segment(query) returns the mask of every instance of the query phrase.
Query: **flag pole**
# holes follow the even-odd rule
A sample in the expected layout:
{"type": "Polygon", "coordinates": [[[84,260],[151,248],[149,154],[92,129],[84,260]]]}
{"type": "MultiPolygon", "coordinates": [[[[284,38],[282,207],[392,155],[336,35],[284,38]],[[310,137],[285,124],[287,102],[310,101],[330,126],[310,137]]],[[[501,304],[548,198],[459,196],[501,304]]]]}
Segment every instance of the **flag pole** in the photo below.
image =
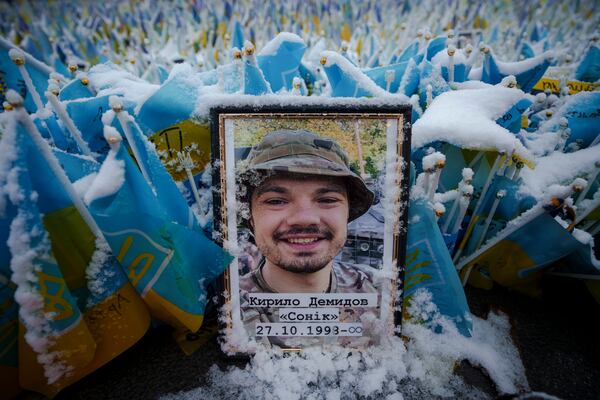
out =
{"type": "Polygon", "coordinates": [[[70,199],[94,235],[99,239],[104,240],[104,235],[81,199],[77,194],[72,184],[66,174],[53,154],[48,144],[43,138],[37,129],[28,113],[23,107],[23,99],[15,92],[11,90],[7,95],[12,106],[16,120],[22,124],[37,148],[48,164],[50,168],[61,184],[66,191],[70,199]]]}
{"type": "Polygon", "coordinates": [[[83,154],[87,156],[92,156],[91,150],[87,144],[83,139],[81,133],[76,126],[66,111],[63,104],[59,101],[55,94],[49,91],[45,91],[45,95],[48,100],[57,114],[64,124],[69,132],[72,136],[76,142],[83,154]]]}
{"type": "Polygon", "coordinates": [[[118,100],[111,98],[110,104],[112,109],[115,113],[119,121],[126,138],[136,160],[142,174],[147,183],[153,188],[152,182],[147,171],[139,150],[134,139],[128,124],[130,116],[126,110],[124,112],[122,103],[118,100]]]}
{"type": "Polygon", "coordinates": [[[20,50],[16,48],[9,49],[9,55],[12,61],[17,67],[25,83],[28,90],[31,94],[36,107],[38,111],[42,111],[44,107],[41,99],[25,66],[26,59],[24,53],[20,50]]]}

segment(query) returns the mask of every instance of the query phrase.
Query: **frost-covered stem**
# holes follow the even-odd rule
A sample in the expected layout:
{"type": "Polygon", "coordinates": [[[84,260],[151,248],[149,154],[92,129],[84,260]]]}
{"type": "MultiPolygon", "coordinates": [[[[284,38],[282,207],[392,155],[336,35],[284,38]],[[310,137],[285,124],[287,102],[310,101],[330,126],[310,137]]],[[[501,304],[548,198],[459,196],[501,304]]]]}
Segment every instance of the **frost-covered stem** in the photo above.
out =
{"type": "Polygon", "coordinates": [[[453,84],[454,80],[454,55],[456,50],[454,46],[450,45],[447,50],[447,53],[449,57],[448,64],[448,82],[453,84]]]}
{"type": "Polygon", "coordinates": [[[424,174],[423,188],[427,194],[428,189],[430,185],[430,176],[432,173],[432,171],[430,170],[426,170],[425,169],[424,174]]]}
{"type": "Polygon", "coordinates": [[[31,94],[36,107],[37,111],[41,111],[44,107],[40,96],[35,87],[27,70],[26,69],[24,64],[17,64],[18,69],[28,89],[31,94]]]}
{"type": "MultiPolygon", "coordinates": [[[[475,265],[476,264],[473,264],[469,266],[464,274],[464,276],[461,282],[463,287],[464,286],[467,284],[471,272],[475,265]]],[[[461,269],[456,268],[459,270],[461,269]]]]}
{"type": "Polygon", "coordinates": [[[497,191],[496,197],[493,203],[489,213],[485,221],[484,226],[476,245],[475,250],[479,249],[483,242],[497,208],[501,200],[505,196],[506,192],[503,190],[497,191]]]}
{"type": "Polygon", "coordinates": [[[386,82],[386,91],[389,92],[390,92],[391,88],[391,84],[392,84],[395,78],[396,71],[394,70],[386,70],[385,73],[384,77],[386,82]]]}
{"type": "Polygon", "coordinates": [[[72,184],[52,152],[49,145],[43,138],[35,126],[29,115],[24,108],[20,107],[19,109],[14,111],[17,115],[18,119],[23,125],[35,144],[37,148],[48,164],[50,168],[61,184],[67,193],[69,197],[92,232],[96,237],[104,239],[103,234],[81,199],[77,194],[72,184]]]}
{"type": "Polygon", "coordinates": [[[589,233],[590,229],[592,229],[594,226],[595,225],[599,223],[598,220],[590,220],[580,228],[580,229],[585,231],[589,233]]]}
{"type": "Polygon", "coordinates": [[[505,171],[508,166],[509,162],[509,161],[511,158],[512,157],[507,157],[504,161],[499,167],[497,171],[497,175],[501,176],[505,174],[505,171]]]}
{"type": "Polygon", "coordinates": [[[192,189],[193,194],[198,207],[201,205],[199,193],[192,173],[192,170],[188,168],[185,168],[188,180],[192,189]]]}
{"type": "Polygon", "coordinates": [[[600,223],[598,223],[587,232],[591,235],[594,236],[600,232],[600,223]]]}
{"type": "Polygon", "coordinates": [[[428,108],[432,101],[433,100],[432,87],[429,83],[426,87],[426,107],[428,108]]]}
{"type": "Polygon", "coordinates": [[[516,181],[518,179],[523,168],[523,166],[518,163],[517,162],[517,167],[511,179],[514,181],[516,181]]]}
{"type": "MultiPolygon", "coordinates": [[[[457,210],[460,199],[460,192],[454,201],[450,211],[446,218],[446,219],[442,228],[442,230],[445,234],[447,232],[454,214],[457,210]]],[[[459,183],[459,187],[460,189],[460,185],[459,183]]]]}
{"type": "Polygon", "coordinates": [[[516,163],[513,163],[507,170],[505,174],[506,177],[510,179],[513,177],[516,171],[516,163]]]}
{"type": "Polygon", "coordinates": [[[484,197],[490,185],[492,180],[499,168],[499,165],[504,155],[503,153],[499,153],[490,171],[482,189],[480,196],[473,211],[473,215],[476,215],[482,203],[484,197]]]}
{"type": "Polygon", "coordinates": [[[440,177],[443,167],[436,166],[435,172],[432,174],[432,178],[430,181],[428,189],[428,195],[429,201],[433,202],[433,199],[438,187],[439,183],[440,177]]]}
{"type": "Polygon", "coordinates": [[[595,165],[596,168],[588,180],[589,183],[583,190],[579,195],[574,205],[578,205],[585,197],[589,191],[592,186],[594,181],[597,179],[598,175],[600,172],[600,162],[596,162],[595,165]]]}
{"type": "Polygon", "coordinates": [[[599,142],[600,144],[600,135],[599,133],[588,147],[591,147],[597,145],[599,142]]]}
{"type": "Polygon", "coordinates": [[[129,126],[129,114],[123,110],[115,111],[117,117],[120,123],[126,138],[131,148],[135,158],[144,178],[151,188],[153,186],[149,176],[142,159],[141,154],[135,142],[129,126]]]}
{"type": "Polygon", "coordinates": [[[61,120],[64,124],[84,155],[91,156],[91,151],[86,143],[83,139],[81,133],[76,126],[66,111],[63,105],[53,93],[48,91],[44,94],[61,120]]]}
{"type": "Polygon", "coordinates": [[[245,63],[243,62],[238,62],[237,65],[238,74],[240,81],[240,93],[243,94],[245,93],[245,63]]]}
{"type": "MultiPolygon", "coordinates": [[[[498,164],[500,164],[500,160],[504,157],[504,153],[499,153],[494,162],[483,187],[473,210],[473,217],[477,214],[485,196],[486,195],[496,171],[498,171],[498,175],[500,175],[500,168],[498,168],[498,164]]],[[[475,218],[471,218],[466,230],[467,234],[462,238],[462,242],[452,260],[455,264],[460,257],[464,248],[466,248],[462,244],[467,242],[469,239],[468,233],[471,232],[472,226],[475,222],[475,218]]],[[[507,160],[504,160],[503,165],[506,164],[507,160]]]]}
{"type": "Polygon", "coordinates": [[[461,196],[463,197],[460,200],[460,206],[458,215],[453,227],[451,234],[456,234],[459,230],[463,219],[466,213],[467,209],[469,205],[469,197],[465,196],[461,196]]]}

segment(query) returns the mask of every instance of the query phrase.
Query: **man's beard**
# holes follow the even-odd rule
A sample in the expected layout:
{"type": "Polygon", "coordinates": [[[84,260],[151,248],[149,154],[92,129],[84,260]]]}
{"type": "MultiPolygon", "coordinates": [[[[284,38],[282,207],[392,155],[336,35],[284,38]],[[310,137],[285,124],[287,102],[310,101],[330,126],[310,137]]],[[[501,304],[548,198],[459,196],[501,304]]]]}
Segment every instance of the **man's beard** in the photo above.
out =
{"type": "Polygon", "coordinates": [[[304,274],[314,273],[321,270],[326,267],[341,250],[345,241],[345,236],[340,243],[340,240],[334,241],[334,234],[327,228],[320,229],[314,226],[299,228],[293,228],[286,231],[273,233],[272,240],[275,244],[274,248],[270,246],[258,246],[264,257],[280,268],[289,272],[304,274]],[[296,235],[299,234],[314,234],[319,236],[321,240],[330,241],[330,251],[322,255],[318,255],[313,252],[303,252],[295,253],[294,256],[283,256],[278,248],[276,244],[286,235],[296,235]]]}

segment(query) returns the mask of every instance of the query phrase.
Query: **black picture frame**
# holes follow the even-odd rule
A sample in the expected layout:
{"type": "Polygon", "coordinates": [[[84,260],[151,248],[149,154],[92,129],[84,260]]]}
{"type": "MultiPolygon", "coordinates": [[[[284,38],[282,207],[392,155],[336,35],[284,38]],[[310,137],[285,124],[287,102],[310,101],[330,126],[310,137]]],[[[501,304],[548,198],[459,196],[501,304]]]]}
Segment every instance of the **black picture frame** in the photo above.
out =
{"type": "MultiPolygon", "coordinates": [[[[411,106],[405,103],[389,104],[375,104],[369,101],[361,102],[354,99],[346,104],[341,100],[333,104],[327,102],[307,104],[298,104],[282,105],[274,99],[273,104],[262,102],[258,104],[251,102],[245,104],[238,99],[233,105],[224,104],[212,106],[209,111],[209,117],[211,133],[211,148],[213,171],[212,177],[213,189],[214,232],[222,232],[226,229],[223,216],[224,208],[224,186],[225,182],[223,170],[224,161],[223,120],[224,116],[238,115],[243,117],[249,115],[270,118],[274,116],[285,114],[295,114],[311,116],[320,115],[324,117],[334,115],[350,116],[367,115],[373,118],[395,116],[402,119],[402,125],[398,128],[401,134],[397,144],[397,154],[402,157],[400,189],[400,217],[398,222],[399,232],[394,241],[398,273],[396,279],[398,292],[393,300],[394,304],[393,310],[394,334],[401,335],[404,270],[406,253],[408,214],[411,137],[411,106]]],[[[228,282],[228,270],[219,281],[219,300],[221,308],[227,304],[231,289],[228,282]]],[[[231,354],[243,355],[248,350],[230,349],[226,351],[231,354]]],[[[216,235],[214,239],[221,247],[225,244],[223,235],[216,235]]],[[[220,329],[223,332],[227,326],[229,318],[226,314],[220,329]]],[[[229,314],[238,310],[228,310],[229,314]]],[[[299,349],[286,349],[293,352],[299,349]]],[[[222,340],[227,341],[226,337],[222,340]]]]}

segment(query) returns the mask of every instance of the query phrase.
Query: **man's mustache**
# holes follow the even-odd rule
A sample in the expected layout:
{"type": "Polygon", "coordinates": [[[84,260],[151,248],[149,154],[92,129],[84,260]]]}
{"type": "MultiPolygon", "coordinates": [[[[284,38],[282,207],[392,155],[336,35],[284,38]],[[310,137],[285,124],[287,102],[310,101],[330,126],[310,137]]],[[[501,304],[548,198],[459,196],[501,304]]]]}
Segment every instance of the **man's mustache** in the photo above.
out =
{"type": "Polygon", "coordinates": [[[330,240],[333,239],[333,232],[326,228],[320,228],[317,226],[309,226],[305,227],[293,227],[290,229],[283,231],[275,232],[272,239],[279,240],[289,235],[313,234],[321,237],[326,240],[330,240]]]}

